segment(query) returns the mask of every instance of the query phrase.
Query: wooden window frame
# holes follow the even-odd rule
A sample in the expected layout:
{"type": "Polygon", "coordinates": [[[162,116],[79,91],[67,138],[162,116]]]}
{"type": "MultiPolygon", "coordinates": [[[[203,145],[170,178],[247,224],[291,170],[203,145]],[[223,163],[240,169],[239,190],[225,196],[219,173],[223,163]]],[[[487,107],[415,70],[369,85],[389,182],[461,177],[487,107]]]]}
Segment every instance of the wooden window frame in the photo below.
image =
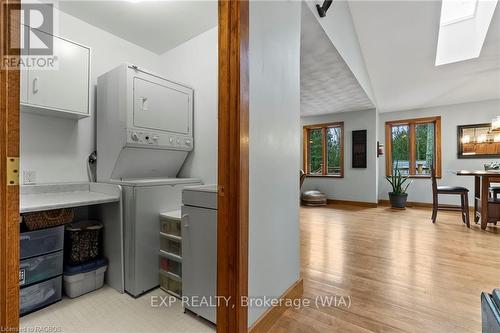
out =
{"type": "Polygon", "coordinates": [[[310,125],[303,126],[303,168],[305,173],[307,177],[317,177],[340,178],[344,178],[344,170],[345,172],[344,163],[345,160],[344,155],[345,138],[344,127],[344,122],[333,122],[329,123],[326,123],[310,125]],[[341,139],[340,156],[340,175],[327,174],[327,162],[326,164],[327,156],[327,148],[326,137],[327,139],[326,130],[329,128],[340,128],[341,132],[340,141],[341,139]],[[322,167],[322,175],[310,174],[309,165],[309,131],[314,129],[322,129],[323,133],[322,138],[323,138],[322,157],[323,162],[322,167]]]}
{"type": "Polygon", "coordinates": [[[415,163],[416,155],[415,134],[416,125],[434,123],[435,136],[434,159],[434,165],[437,178],[441,178],[442,174],[441,131],[441,116],[436,116],[434,117],[429,117],[389,121],[385,123],[386,158],[386,176],[391,176],[393,163],[392,154],[392,127],[399,125],[409,125],[409,151],[410,165],[409,176],[410,178],[423,179],[430,178],[430,175],[417,175],[415,163]]]}

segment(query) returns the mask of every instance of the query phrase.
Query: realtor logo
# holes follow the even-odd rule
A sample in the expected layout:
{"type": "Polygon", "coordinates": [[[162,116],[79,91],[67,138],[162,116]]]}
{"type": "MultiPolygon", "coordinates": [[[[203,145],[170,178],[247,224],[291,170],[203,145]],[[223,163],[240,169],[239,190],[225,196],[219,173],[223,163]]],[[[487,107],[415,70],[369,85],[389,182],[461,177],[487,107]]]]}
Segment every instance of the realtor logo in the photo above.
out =
{"type": "MultiPolygon", "coordinates": [[[[20,12],[21,25],[20,28],[20,51],[21,55],[53,55],[53,27],[54,19],[53,4],[29,4],[22,4],[20,12]]],[[[17,51],[16,49],[11,51],[17,51]]]]}
{"type": "Polygon", "coordinates": [[[8,43],[1,43],[0,47],[6,47],[2,50],[1,69],[26,69],[31,68],[41,70],[54,70],[58,68],[57,58],[54,54],[54,5],[50,3],[31,3],[27,2],[19,3],[5,3],[1,0],[2,4],[1,11],[1,38],[8,43]]]}

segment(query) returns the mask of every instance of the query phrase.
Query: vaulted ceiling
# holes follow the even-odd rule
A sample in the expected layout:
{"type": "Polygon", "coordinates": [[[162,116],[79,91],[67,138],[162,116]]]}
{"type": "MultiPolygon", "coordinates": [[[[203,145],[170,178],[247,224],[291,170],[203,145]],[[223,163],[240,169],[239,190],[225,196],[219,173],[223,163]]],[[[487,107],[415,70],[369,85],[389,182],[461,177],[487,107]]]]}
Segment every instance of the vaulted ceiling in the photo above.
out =
{"type": "Polygon", "coordinates": [[[348,66],[307,6],[303,4],[302,12],[301,33],[301,116],[308,116],[350,111],[363,110],[374,108],[374,106],[348,66]]]}
{"type": "Polygon", "coordinates": [[[379,111],[386,112],[476,101],[500,98],[500,13],[497,7],[479,58],[441,66],[435,66],[436,52],[440,18],[441,1],[351,1],[349,4],[354,24],[376,98],[379,111]]]}
{"type": "MultiPolygon", "coordinates": [[[[440,17],[441,1],[380,1],[376,0],[368,1],[348,1],[348,13],[342,15],[351,15],[351,20],[359,42],[360,51],[373,92],[373,100],[379,112],[388,112],[493,99],[500,99],[500,9],[496,10],[479,58],[435,67],[436,52],[440,17]]],[[[325,18],[314,17],[322,26],[324,30],[333,27],[328,33],[335,47],[335,37],[341,37],[343,33],[327,20],[339,19],[335,14],[341,7],[340,2],[335,1],[325,18]]],[[[350,78],[346,79],[332,71],[330,81],[340,81],[348,91],[353,84],[350,78]]],[[[317,38],[314,45],[306,46],[310,50],[325,48],[323,39],[317,38]]],[[[350,65],[353,60],[348,53],[341,53],[346,64],[350,65]]],[[[319,77],[315,78],[305,76],[304,80],[317,80],[318,84],[322,82],[319,77]]],[[[303,82],[301,86],[313,86],[311,82],[303,82]]],[[[317,0],[309,8],[323,1],[317,0]]],[[[334,69],[335,64],[328,64],[334,69]]],[[[303,35],[302,40],[308,42],[303,35]]],[[[313,12],[309,10],[306,15],[313,12]]]]}

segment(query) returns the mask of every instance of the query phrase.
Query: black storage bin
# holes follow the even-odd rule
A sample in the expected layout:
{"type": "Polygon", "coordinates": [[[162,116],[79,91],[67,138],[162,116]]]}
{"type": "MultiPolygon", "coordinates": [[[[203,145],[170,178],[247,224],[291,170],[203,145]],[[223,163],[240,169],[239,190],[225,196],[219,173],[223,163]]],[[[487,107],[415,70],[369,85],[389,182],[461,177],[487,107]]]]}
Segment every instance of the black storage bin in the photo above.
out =
{"type": "Polygon", "coordinates": [[[65,242],[64,251],[65,263],[71,265],[79,265],[98,258],[102,257],[102,235],[103,225],[98,221],[92,221],[81,221],[67,225],[65,229],[65,242]]]}

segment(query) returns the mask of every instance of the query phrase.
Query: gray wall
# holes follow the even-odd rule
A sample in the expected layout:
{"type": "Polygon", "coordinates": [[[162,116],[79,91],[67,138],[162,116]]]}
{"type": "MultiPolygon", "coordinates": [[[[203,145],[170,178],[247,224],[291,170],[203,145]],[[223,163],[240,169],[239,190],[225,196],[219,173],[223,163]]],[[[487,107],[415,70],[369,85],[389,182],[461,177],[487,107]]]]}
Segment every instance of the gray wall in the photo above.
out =
{"type": "MultiPolygon", "coordinates": [[[[87,159],[89,154],[96,149],[95,138],[95,89],[91,89],[90,117],[79,120],[23,113],[21,115],[21,170],[35,170],[38,183],[78,181],[88,181],[87,168],[87,159]]],[[[98,76],[110,70],[124,62],[130,62],[157,72],[160,68],[160,59],[158,55],[64,13],[59,12],[59,35],[73,41],[91,47],[91,85],[95,87],[98,76]]]]}
{"type": "MultiPolygon", "coordinates": [[[[486,101],[415,110],[398,112],[381,113],[379,127],[380,141],[385,143],[385,122],[394,120],[415,118],[433,116],[442,116],[442,178],[439,183],[447,185],[467,186],[473,192],[473,177],[458,177],[450,172],[462,169],[482,169],[484,164],[494,160],[498,161],[500,159],[457,159],[457,126],[470,124],[487,123],[500,114],[500,100],[486,101]]],[[[432,200],[431,183],[429,179],[415,179],[409,190],[409,201],[430,203],[432,200]]],[[[388,194],[390,187],[388,183],[385,179],[385,156],[379,159],[379,186],[380,190],[379,195],[380,199],[388,199],[388,194]]],[[[441,202],[458,204],[460,199],[443,196],[441,202]]],[[[471,197],[470,202],[474,202],[471,197]]]]}
{"type": "MultiPolygon", "coordinates": [[[[301,126],[307,125],[334,122],[344,122],[344,178],[308,177],[304,183],[302,190],[316,189],[321,191],[326,194],[329,199],[356,201],[377,203],[377,165],[376,148],[377,136],[377,114],[376,110],[362,111],[339,113],[329,115],[301,118],[301,126]],[[367,169],[352,169],[352,131],[367,129],[367,169]]],[[[300,164],[302,169],[302,157],[300,164]]],[[[301,158],[303,151],[301,148],[301,158]]]]}
{"type": "Polygon", "coordinates": [[[213,184],[217,183],[217,152],[218,82],[218,29],[214,28],[161,55],[162,71],[169,79],[185,83],[194,89],[194,149],[188,156],[180,172],[179,177],[200,177],[205,184],[213,184]]]}
{"type": "MultiPolygon", "coordinates": [[[[249,199],[249,297],[280,296],[295,282],[299,279],[300,264],[299,211],[299,196],[298,171],[300,144],[300,41],[301,3],[297,1],[284,2],[252,1],[250,5],[250,34],[249,57],[250,86],[249,199]]],[[[263,314],[266,308],[249,308],[249,325],[253,324],[258,317],[263,314]]]]}

